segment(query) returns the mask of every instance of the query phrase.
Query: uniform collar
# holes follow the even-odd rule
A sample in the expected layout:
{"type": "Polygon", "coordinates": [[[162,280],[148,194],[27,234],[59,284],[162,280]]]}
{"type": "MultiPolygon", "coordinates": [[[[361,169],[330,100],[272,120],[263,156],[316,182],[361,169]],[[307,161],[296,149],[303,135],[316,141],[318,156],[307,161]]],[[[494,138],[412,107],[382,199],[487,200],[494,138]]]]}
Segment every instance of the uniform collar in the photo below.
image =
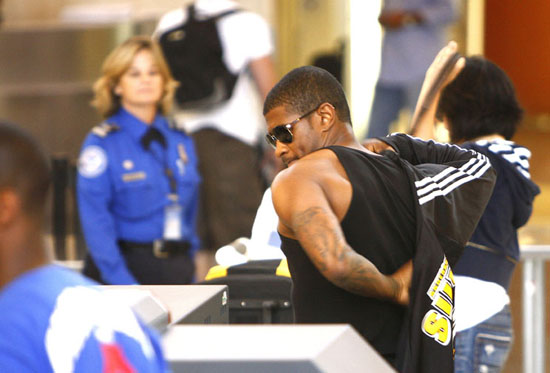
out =
{"type": "Polygon", "coordinates": [[[149,125],[142,121],[126,110],[122,106],[117,113],[108,119],[108,122],[114,122],[119,126],[121,130],[130,134],[134,138],[135,138],[138,142],[148,129],[150,125],[160,130],[164,134],[166,134],[166,130],[168,127],[167,121],[162,115],[158,114],[155,117],[152,123],[149,125]]]}

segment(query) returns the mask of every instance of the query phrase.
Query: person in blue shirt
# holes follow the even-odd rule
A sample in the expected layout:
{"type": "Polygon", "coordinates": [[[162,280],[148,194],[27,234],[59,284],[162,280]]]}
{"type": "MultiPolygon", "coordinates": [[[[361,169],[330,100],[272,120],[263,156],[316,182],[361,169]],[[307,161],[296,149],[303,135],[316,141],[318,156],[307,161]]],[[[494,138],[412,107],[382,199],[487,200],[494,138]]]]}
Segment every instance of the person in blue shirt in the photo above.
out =
{"type": "Polygon", "coordinates": [[[382,43],[381,62],[379,77],[375,89],[375,93],[368,125],[367,138],[386,136],[390,130],[390,124],[397,119],[401,109],[407,109],[413,111],[420,91],[426,70],[438,52],[444,46],[444,38],[445,27],[451,23],[456,17],[456,10],[452,0],[384,0],[382,11],[379,16],[379,20],[384,32],[382,43]]]}
{"type": "Polygon", "coordinates": [[[0,238],[0,308],[2,315],[0,319],[0,371],[5,372],[165,372],[169,369],[164,359],[157,334],[142,323],[127,305],[119,303],[111,296],[102,292],[95,282],[74,271],[51,263],[43,239],[43,227],[51,178],[48,159],[38,144],[26,131],[15,125],[0,123],[0,238]]]}
{"type": "Polygon", "coordinates": [[[148,37],[138,36],[129,39],[112,51],[104,62],[102,75],[94,85],[95,97],[93,104],[106,120],[93,129],[84,141],[78,163],[77,196],[81,224],[89,251],[84,270],[85,275],[107,284],[188,284],[194,280],[194,255],[199,246],[195,224],[198,206],[198,191],[200,179],[194,145],[190,136],[172,126],[165,116],[170,109],[176,84],[172,78],[157,44],[148,37]]]}
{"type": "MultiPolygon", "coordinates": [[[[419,120],[413,135],[425,138],[434,138],[434,124],[438,118],[448,130],[451,142],[485,155],[497,172],[497,178],[491,197],[481,218],[461,257],[453,269],[456,286],[455,316],[457,333],[456,338],[455,373],[478,372],[500,372],[504,365],[512,345],[513,333],[508,291],[513,272],[520,258],[517,230],[526,224],[532,212],[534,198],[541,191],[531,179],[529,168],[530,151],[511,140],[521,122],[523,111],[517,99],[513,83],[504,71],[494,63],[482,57],[474,56],[459,59],[449,77],[437,92],[436,97],[430,105],[426,105],[426,114],[419,120]]],[[[456,44],[451,43],[443,49],[426,74],[427,83],[422,89],[417,112],[423,98],[448,59],[456,50],[456,44]]]]}

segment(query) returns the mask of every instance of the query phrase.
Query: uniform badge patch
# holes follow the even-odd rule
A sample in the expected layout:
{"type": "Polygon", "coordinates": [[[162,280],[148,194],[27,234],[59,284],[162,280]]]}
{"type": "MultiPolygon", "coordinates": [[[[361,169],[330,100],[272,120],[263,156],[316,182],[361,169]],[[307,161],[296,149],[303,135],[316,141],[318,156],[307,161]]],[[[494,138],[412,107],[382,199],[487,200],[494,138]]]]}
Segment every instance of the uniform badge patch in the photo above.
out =
{"type": "Polygon", "coordinates": [[[129,160],[124,160],[122,165],[124,169],[129,170],[133,169],[134,165],[134,164],[131,160],[127,159],[129,160]]]}
{"type": "Polygon", "coordinates": [[[104,150],[100,146],[92,145],[85,148],[82,152],[78,161],[78,172],[83,176],[89,178],[97,177],[104,172],[107,166],[107,156],[104,150]]]}
{"type": "Polygon", "coordinates": [[[125,182],[130,182],[135,181],[142,180],[146,179],[146,173],[144,172],[134,172],[132,173],[127,173],[122,175],[122,180],[125,182]]]}

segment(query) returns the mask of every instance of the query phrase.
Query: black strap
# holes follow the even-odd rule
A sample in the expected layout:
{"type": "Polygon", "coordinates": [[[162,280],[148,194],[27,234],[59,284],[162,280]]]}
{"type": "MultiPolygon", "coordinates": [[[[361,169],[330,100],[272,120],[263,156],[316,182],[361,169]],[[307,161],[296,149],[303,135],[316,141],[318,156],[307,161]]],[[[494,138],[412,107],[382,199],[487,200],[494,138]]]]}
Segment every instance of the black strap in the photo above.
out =
{"type": "Polygon", "coordinates": [[[194,4],[190,4],[187,8],[188,17],[188,21],[186,22],[191,22],[196,21],[196,10],[194,4]]]}
{"type": "MultiPolygon", "coordinates": [[[[156,128],[150,125],[148,129],[145,133],[140,140],[140,142],[143,148],[148,151],[151,151],[150,146],[152,142],[157,141],[166,151],[167,145],[166,140],[164,135],[156,128]]],[[[157,161],[161,162],[164,166],[164,172],[167,177],[169,182],[170,190],[171,194],[177,194],[177,182],[173,170],[167,165],[166,153],[164,162],[160,160],[157,161]]]]}
{"type": "Polygon", "coordinates": [[[507,260],[517,266],[518,262],[516,259],[515,259],[503,253],[498,251],[495,249],[488,247],[484,245],[473,243],[475,242],[468,241],[466,245],[467,246],[480,250],[492,253],[503,257],[507,260]]]}
{"type": "MultiPolygon", "coordinates": [[[[196,11],[195,6],[192,2],[187,8],[188,16],[188,21],[186,22],[199,21],[196,17],[196,11]]],[[[213,19],[216,20],[225,16],[236,12],[241,10],[238,8],[234,8],[236,9],[231,9],[216,15],[206,18],[209,20],[213,19]]]]}

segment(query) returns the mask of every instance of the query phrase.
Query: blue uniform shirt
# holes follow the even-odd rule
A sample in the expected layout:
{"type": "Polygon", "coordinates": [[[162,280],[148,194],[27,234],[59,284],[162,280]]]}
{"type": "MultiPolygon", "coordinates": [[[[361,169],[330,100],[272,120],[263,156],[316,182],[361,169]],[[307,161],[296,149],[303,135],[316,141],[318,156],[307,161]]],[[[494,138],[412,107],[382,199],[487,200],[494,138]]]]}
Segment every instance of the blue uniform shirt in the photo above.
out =
{"type": "Polygon", "coordinates": [[[150,127],[122,108],[116,114],[106,120],[107,124],[96,127],[85,139],[79,159],[77,189],[80,218],[87,245],[104,281],[111,284],[137,284],[136,278],[128,270],[116,240],[125,240],[139,242],[150,242],[163,238],[165,214],[165,208],[170,202],[170,180],[165,173],[166,167],[172,170],[176,183],[177,192],[182,210],[181,215],[182,239],[190,242],[192,255],[199,248],[199,239],[196,233],[196,217],[198,208],[200,176],[197,167],[198,163],[192,139],[184,133],[171,127],[163,116],[157,115],[152,125],[162,133],[166,141],[166,150],[157,142],[152,142],[149,150],[145,150],[139,141],[150,127]]]}
{"type": "Polygon", "coordinates": [[[0,321],[0,371],[5,372],[126,372],[130,371],[166,373],[169,369],[163,358],[158,336],[155,332],[143,325],[127,305],[121,304],[90,285],[98,285],[74,271],[54,265],[48,265],[25,273],[4,287],[0,293],[0,307],[2,314],[0,321]]]}

